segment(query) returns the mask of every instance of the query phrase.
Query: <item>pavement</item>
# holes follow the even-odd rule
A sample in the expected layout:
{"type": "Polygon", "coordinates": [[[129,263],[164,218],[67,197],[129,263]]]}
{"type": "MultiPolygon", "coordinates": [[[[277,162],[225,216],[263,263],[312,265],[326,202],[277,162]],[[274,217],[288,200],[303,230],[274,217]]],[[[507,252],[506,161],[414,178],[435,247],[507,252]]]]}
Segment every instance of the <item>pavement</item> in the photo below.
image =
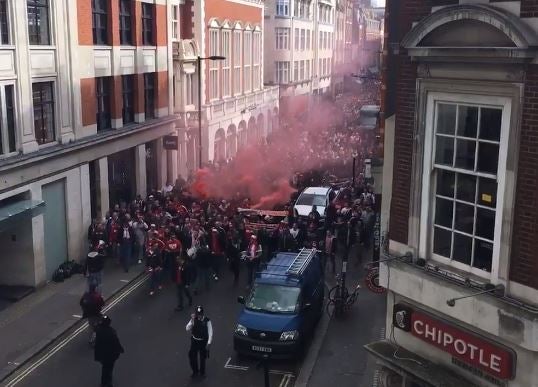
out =
{"type": "MultiPolygon", "coordinates": [[[[0,311],[0,366],[0,383],[8,376],[48,345],[79,322],[81,313],[79,302],[80,298],[86,289],[86,278],[81,274],[75,275],[61,283],[51,282],[18,302],[11,305],[0,311]]],[[[108,299],[120,291],[142,273],[142,266],[134,266],[129,273],[124,273],[116,263],[107,261],[104,271],[102,288],[103,298],[108,299]]]]}
{"type": "MultiPolygon", "coordinates": [[[[193,305],[202,304],[213,323],[215,335],[207,365],[207,378],[191,379],[187,355],[191,339],[184,329],[192,310],[174,311],[176,304],[175,286],[170,282],[166,283],[164,289],[149,297],[146,278],[133,271],[128,279],[121,272],[113,267],[107,268],[104,290],[105,295],[116,295],[108,303],[108,313],[126,351],[118,360],[114,373],[115,386],[145,387],[188,386],[258,387],[264,385],[263,370],[257,361],[237,357],[233,350],[232,335],[241,306],[236,300],[238,295],[246,295],[246,269],[241,272],[241,284],[233,287],[230,273],[224,272],[220,280],[213,283],[209,292],[203,292],[195,297],[193,305]]],[[[59,284],[51,284],[21,302],[25,304],[6,325],[0,325],[0,358],[4,360],[5,370],[13,373],[0,382],[1,386],[69,386],[91,387],[99,385],[100,365],[93,361],[93,351],[88,347],[86,326],[75,315],[81,314],[77,304],[85,286],[85,280],[81,276],[59,284]]],[[[344,320],[329,320],[326,314],[318,325],[316,334],[304,358],[296,361],[270,362],[270,386],[288,387],[297,386],[328,386],[336,382],[341,386],[372,386],[376,369],[375,363],[369,359],[362,345],[380,338],[380,329],[384,326],[385,296],[371,293],[363,288],[355,305],[344,320]]],[[[363,265],[351,262],[348,269],[348,287],[355,284],[363,272],[363,265]]],[[[327,276],[329,288],[335,277],[327,276]]],[[[0,311],[0,321],[5,321],[0,311]]]]}
{"type": "MultiPolygon", "coordinates": [[[[329,319],[326,313],[319,326],[327,330],[315,339],[311,347],[316,347],[316,341],[320,341],[316,349],[317,354],[311,353],[312,360],[307,358],[303,364],[302,368],[297,380],[296,387],[323,387],[334,385],[341,387],[365,387],[377,386],[377,366],[372,357],[368,355],[363,346],[370,342],[384,339],[385,316],[386,308],[386,295],[372,293],[364,285],[363,279],[366,273],[364,266],[366,262],[371,262],[371,250],[361,253],[362,259],[355,258],[359,255],[355,247],[350,255],[346,279],[348,289],[353,289],[359,282],[362,288],[354,305],[345,316],[329,319]]],[[[326,274],[326,281],[329,288],[335,285],[335,279],[331,272],[326,274]]]]}

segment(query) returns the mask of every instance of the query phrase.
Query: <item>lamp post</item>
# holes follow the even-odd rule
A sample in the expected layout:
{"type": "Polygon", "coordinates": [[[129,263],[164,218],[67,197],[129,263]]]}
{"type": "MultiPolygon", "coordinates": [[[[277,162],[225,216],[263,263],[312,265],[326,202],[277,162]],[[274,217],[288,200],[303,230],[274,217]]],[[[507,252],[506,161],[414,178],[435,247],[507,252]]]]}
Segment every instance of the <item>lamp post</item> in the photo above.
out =
{"type": "Polygon", "coordinates": [[[353,189],[355,187],[356,177],[356,158],[358,157],[358,153],[355,149],[352,154],[353,159],[352,170],[352,185],[353,189]]]}
{"type": "Polygon", "coordinates": [[[197,62],[198,84],[198,141],[199,161],[198,165],[201,170],[202,166],[202,99],[201,95],[202,87],[201,60],[213,60],[211,61],[219,60],[225,60],[226,58],[222,56],[213,56],[205,57],[197,56],[197,62]]]}

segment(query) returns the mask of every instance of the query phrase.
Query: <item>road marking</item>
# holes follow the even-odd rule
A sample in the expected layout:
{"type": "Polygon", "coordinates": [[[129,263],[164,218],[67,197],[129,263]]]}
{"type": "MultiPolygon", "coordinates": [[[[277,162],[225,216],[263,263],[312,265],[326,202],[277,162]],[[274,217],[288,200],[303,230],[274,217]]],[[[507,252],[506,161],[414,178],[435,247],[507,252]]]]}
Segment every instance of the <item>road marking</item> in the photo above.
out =
{"type": "Polygon", "coordinates": [[[293,373],[289,372],[290,371],[273,370],[269,370],[269,374],[270,373],[277,375],[290,375],[294,376],[293,373]]]}
{"type": "Polygon", "coordinates": [[[230,356],[224,366],[225,369],[231,369],[235,370],[248,371],[249,367],[245,366],[241,366],[230,364],[231,358],[230,356]]]}
{"type": "MultiPolygon", "coordinates": [[[[6,387],[13,387],[19,383],[55,354],[63,348],[78,335],[88,327],[88,323],[84,322],[81,326],[71,333],[52,348],[41,357],[33,363],[26,369],[4,386],[6,387]]],[[[119,302],[143,284],[149,276],[145,275],[130,288],[121,294],[103,309],[103,312],[107,312],[119,302]]]]}
{"type": "Polygon", "coordinates": [[[123,279],[119,281],[121,282],[128,283],[129,281],[130,280],[123,279]]]}
{"type": "Polygon", "coordinates": [[[283,376],[283,377],[279,385],[279,387],[288,387],[292,378],[294,377],[293,374],[287,373],[283,376]]]}
{"type": "Polygon", "coordinates": [[[82,316],[81,315],[73,314],[72,317],[77,318],[82,318],[82,316]]]}

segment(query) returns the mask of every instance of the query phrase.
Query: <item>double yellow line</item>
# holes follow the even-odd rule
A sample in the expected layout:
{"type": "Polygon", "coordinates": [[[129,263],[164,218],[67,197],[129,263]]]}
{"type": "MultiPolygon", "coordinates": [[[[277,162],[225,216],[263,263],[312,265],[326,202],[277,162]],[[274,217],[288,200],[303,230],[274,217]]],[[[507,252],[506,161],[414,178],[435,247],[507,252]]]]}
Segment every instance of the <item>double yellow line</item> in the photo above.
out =
{"type": "MultiPolygon", "coordinates": [[[[19,373],[4,386],[6,387],[12,387],[18,384],[55,354],[63,348],[77,336],[86,329],[89,327],[88,322],[84,322],[82,325],[72,332],[51,348],[44,353],[37,359],[29,364],[19,373]]],[[[107,312],[133,292],[147,280],[148,276],[147,273],[137,280],[125,290],[121,292],[103,309],[103,313],[107,312]]]]}

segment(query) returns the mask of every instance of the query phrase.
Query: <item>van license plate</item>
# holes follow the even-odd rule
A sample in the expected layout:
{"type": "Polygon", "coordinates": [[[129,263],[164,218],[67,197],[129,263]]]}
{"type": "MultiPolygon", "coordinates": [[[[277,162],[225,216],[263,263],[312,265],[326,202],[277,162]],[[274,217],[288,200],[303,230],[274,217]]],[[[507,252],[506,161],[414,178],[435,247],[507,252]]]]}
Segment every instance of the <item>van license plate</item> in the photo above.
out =
{"type": "Polygon", "coordinates": [[[272,348],[268,347],[258,346],[254,346],[254,345],[251,347],[253,351],[262,352],[264,352],[268,353],[272,352],[272,348]]]}

